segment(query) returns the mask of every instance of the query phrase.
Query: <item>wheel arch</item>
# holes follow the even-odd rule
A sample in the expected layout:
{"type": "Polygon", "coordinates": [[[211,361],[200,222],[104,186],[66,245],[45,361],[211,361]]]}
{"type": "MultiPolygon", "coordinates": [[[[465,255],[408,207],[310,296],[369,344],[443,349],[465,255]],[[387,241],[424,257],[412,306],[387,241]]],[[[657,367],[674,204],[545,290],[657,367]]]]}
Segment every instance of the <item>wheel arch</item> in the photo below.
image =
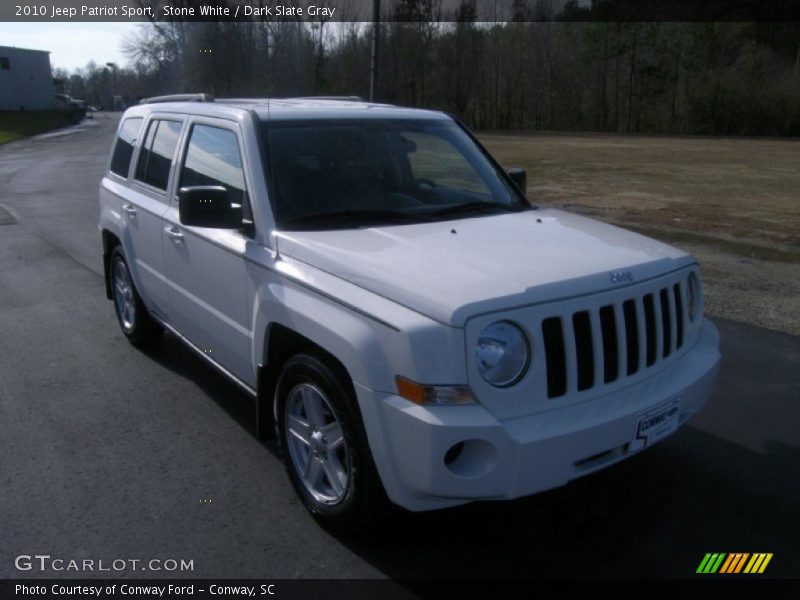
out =
{"type": "Polygon", "coordinates": [[[386,326],[372,320],[308,288],[274,280],[261,286],[257,292],[253,318],[254,330],[252,351],[257,384],[258,426],[259,433],[266,435],[272,428],[275,384],[285,361],[298,352],[306,351],[325,361],[347,384],[349,390],[357,401],[356,387],[360,385],[372,389],[385,389],[394,378],[387,349],[391,346],[388,336],[395,342],[396,331],[386,330],[386,326]]]}
{"type": "Polygon", "coordinates": [[[273,432],[273,422],[275,406],[275,388],[283,365],[293,356],[302,352],[310,354],[326,363],[341,380],[355,399],[354,379],[345,365],[334,353],[292,328],[279,322],[271,322],[267,327],[264,343],[263,362],[258,368],[257,387],[257,421],[259,437],[269,437],[273,432]]]}

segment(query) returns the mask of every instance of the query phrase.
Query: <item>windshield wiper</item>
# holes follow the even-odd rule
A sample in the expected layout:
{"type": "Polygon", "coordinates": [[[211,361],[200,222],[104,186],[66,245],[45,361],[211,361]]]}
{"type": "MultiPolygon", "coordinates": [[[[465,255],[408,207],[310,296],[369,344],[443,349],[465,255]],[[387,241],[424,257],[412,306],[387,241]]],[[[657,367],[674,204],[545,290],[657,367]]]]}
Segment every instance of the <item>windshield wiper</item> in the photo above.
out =
{"type": "Polygon", "coordinates": [[[283,226],[292,226],[339,221],[345,222],[352,221],[376,221],[393,224],[400,223],[414,223],[426,221],[423,217],[402,212],[385,210],[344,210],[332,212],[308,214],[286,221],[283,226]]]}
{"type": "Polygon", "coordinates": [[[476,201],[453,205],[435,211],[431,214],[438,216],[458,214],[467,212],[491,210],[501,210],[509,212],[518,212],[524,209],[517,206],[483,201],[476,201]]]}

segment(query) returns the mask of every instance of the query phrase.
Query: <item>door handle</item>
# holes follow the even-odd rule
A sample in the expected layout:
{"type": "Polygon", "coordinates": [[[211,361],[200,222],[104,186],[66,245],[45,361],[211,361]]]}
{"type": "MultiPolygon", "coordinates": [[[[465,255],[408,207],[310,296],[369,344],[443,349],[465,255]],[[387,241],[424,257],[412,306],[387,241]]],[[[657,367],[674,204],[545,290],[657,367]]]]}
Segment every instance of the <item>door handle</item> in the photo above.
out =
{"type": "Polygon", "coordinates": [[[133,218],[135,217],[137,212],[136,210],[132,205],[128,204],[129,205],[124,205],[122,208],[129,218],[133,218]]]}
{"type": "Polygon", "coordinates": [[[183,234],[177,227],[173,226],[174,227],[166,227],[165,231],[170,238],[176,243],[182,243],[184,238],[183,234]]]}

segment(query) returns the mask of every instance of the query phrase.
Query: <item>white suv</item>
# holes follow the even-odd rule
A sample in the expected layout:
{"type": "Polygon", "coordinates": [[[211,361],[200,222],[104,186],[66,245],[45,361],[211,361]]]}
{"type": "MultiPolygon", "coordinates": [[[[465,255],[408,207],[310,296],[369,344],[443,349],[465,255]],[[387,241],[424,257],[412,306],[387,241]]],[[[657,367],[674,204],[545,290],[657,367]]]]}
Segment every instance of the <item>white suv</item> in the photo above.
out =
{"type": "Polygon", "coordinates": [[[515,498],[558,486],[630,456],[668,435],[703,407],[713,388],[720,356],[716,328],[704,318],[698,265],[692,256],[652,239],[560,210],[531,207],[524,197],[525,172],[518,169],[505,173],[465,128],[447,114],[342,99],[216,100],[201,95],[154,98],[124,112],[100,193],[100,216],[108,297],[113,300],[123,333],[135,344],[151,343],[166,329],[257,399],[259,432],[276,431],[290,478],[308,509],[320,520],[345,527],[361,522],[387,499],[414,512],[478,500],[515,498]]]}

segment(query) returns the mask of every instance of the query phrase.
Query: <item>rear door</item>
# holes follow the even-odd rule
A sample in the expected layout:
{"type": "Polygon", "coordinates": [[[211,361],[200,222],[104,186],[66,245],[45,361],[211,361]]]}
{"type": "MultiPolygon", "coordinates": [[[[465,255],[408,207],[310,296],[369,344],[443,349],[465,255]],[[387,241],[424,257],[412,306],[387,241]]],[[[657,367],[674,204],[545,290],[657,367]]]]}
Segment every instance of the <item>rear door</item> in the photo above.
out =
{"type": "Polygon", "coordinates": [[[164,270],[161,217],[168,208],[168,188],[176,157],[180,135],[183,127],[183,119],[177,116],[153,114],[145,124],[143,141],[139,149],[132,176],[132,183],[126,191],[126,196],[121,208],[126,226],[124,230],[125,246],[129,253],[128,262],[148,309],[163,316],[168,316],[168,306],[164,270]]]}
{"type": "MultiPolygon", "coordinates": [[[[241,230],[185,226],[180,223],[177,195],[174,195],[168,210],[163,215],[164,254],[172,322],[179,331],[211,358],[247,384],[255,386],[255,375],[251,362],[251,335],[246,298],[246,263],[243,257],[251,238],[241,230]]],[[[250,214],[244,160],[245,154],[238,125],[231,121],[202,117],[191,117],[176,176],[175,192],[181,187],[219,185],[227,189],[232,201],[242,204],[246,219],[250,214]]]]}

